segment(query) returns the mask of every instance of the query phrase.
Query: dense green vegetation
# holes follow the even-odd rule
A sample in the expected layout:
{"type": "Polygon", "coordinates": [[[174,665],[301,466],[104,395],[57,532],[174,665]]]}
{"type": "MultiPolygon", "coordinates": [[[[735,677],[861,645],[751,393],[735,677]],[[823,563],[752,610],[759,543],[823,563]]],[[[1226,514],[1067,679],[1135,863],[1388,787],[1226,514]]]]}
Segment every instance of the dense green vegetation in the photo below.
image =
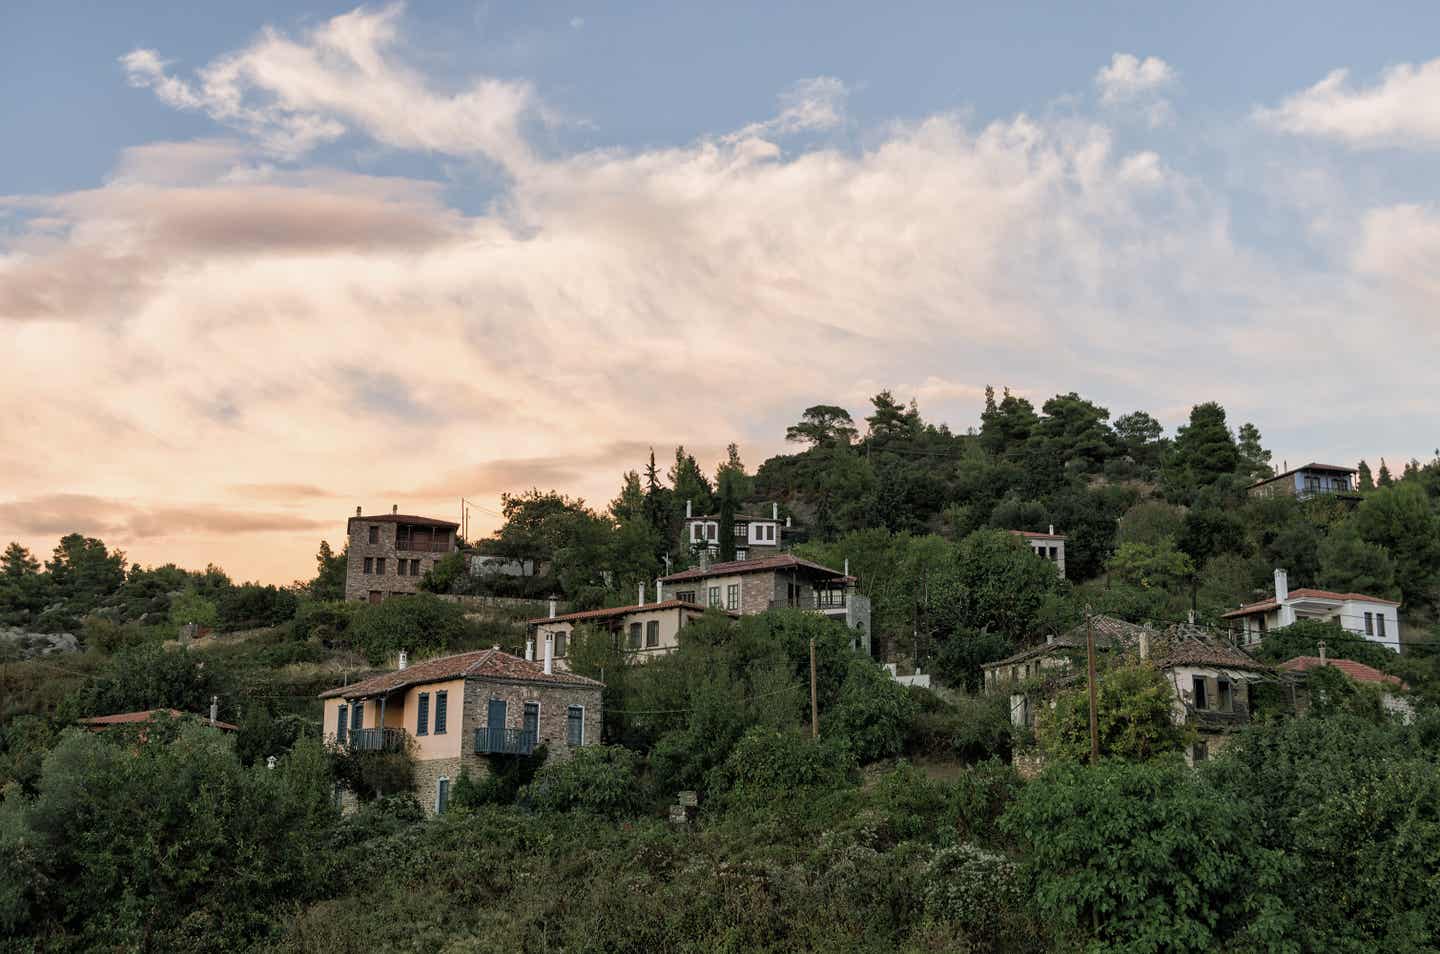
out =
{"type": "Polygon", "coordinates": [[[606,682],[603,742],[569,761],[515,758],[487,779],[458,779],[448,815],[429,820],[406,790],[413,765],[405,752],[369,757],[328,749],[319,736],[317,692],[384,667],[402,647],[415,657],[496,644],[519,651],[526,609],[477,616],[430,594],[374,605],[340,603],[344,557],[321,544],[314,578],[284,587],[231,581],[219,568],[136,567],[101,541],[69,534],[43,563],[15,544],[0,557],[0,624],[78,637],[79,652],[34,656],[8,641],[0,656],[0,950],[561,951],[1440,951],[1440,682],[1432,639],[1440,596],[1440,461],[1363,472],[1358,500],[1249,500],[1243,487],[1272,470],[1257,427],[1231,429],[1219,405],[1201,404],[1173,437],[1143,411],[1117,417],[1072,393],[1035,406],[1014,394],[991,395],[977,430],[956,434],[883,392],[862,424],[838,406],[812,406],[786,433],[800,449],[747,471],[734,447],[711,476],[681,447],[664,474],[653,459],[627,475],[605,512],[539,489],[505,497],[505,524],[481,549],[545,563],[538,578],[472,578],[458,558],[441,562],[424,581],[433,593],[563,597],[577,607],[630,603],[637,585],[693,559],[679,535],[686,502],[727,522],[778,500],[803,555],[851,570],[872,602],[876,646],[937,676],[941,690],[904,689],[853,649],[840,624],[792,610],[734,620],[715,613],[684,629],[679,652],[633,666],[605,631],[576,631],[570,665],[606,682]],[[977,695],[982,665],[1079,623],[1087,607],[1135,621],[1196,617],[1201,626],[1267,588],[1275,565],[1289,569],[1292,587],[1316,585],[1401,598],[1407,652],[1400,657],[1328,624],[1303,623],[1269,634],[1256,653],[1270,662],[1326,650],[1404,677],[1418,716],[1406,726],[1333,667],[1312,673],[1312,705],[1304,718],[1258,689],[1254,723],[1198,770],[1180,761],[1190,735],[1171,721],[1169,688],[1145,664],[1107,668],[1098,685],[1102,762],[1088,766],[1088,698],[1073,686],[1042,713],[1034,739],[1011,728],[1008,698],[977,695]],[[93,735],[74,726],[81,716],[164,707],[202,714],[215,697],[233,736],[187,721],[93,735]],[[1006,531],[1051,525],[1069,535],[1067,580],[1006,531]],[[666,819],[679,791],[699,792],[699,815],[682,827],[666,819]],[[1039,748],[1049,764],[1028,780],[1010,764],[1014,752],[1039,748]],[[818,737],[812,738],[809,696],[810,645],[815,645],[818,737]],[[340,816],[336,783],[360,796],[360,811],[340,816]],[[175,639],[186,622],[215,631],[186,647],[175,639]]]}

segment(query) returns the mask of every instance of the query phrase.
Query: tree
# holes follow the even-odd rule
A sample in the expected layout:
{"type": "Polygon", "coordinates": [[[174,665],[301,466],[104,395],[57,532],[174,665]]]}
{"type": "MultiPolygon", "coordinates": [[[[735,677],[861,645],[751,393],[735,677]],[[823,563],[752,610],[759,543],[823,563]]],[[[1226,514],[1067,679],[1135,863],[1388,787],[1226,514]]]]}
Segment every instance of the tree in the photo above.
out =
{"type": "Polygon", "coordinates": [[[839,444],[848,445],[853,442],[858,433],[850,413],[841,407],[830,405],[816,405],[805,409],[798,423],[786,428],[786,441],[807,443],[816,448],[826,448],[839,444]]]}
{"type": "Polygon", "coordinates": [[[1393,485],[1394,481],[1383,456],[1380,461],[1380,465],[1377,478],[1377,486],[1382,487],[1389,487],[1393,485]]]}
{"type": "Polygon", "coordinates": [[[171,708],[190,713],[208,713],[212,695],[227,696],[226,709],[231,704],[228,699],[230,683],[224,672],[201,653],[183,649],[167,650],[153,642],[121,650],[111,659],[107,668],[88,686],[78,692],[69,702],[79,715],[102,715],[152,709],[171,708]]]}
{"type": "Polygon", "coordinates": [[[1114,577],[1121,582],[1146,589],[1155,588],[1170,592],[1177,592],[1194,578],[1195,568],[1189,556],[1179,551],[1170,540],[1156,544],[1122,543],[1109,562],[1108,568],[1114,577]]]}
{"type": "Polygon", "coordinates": [[[1206,402],[1193,407],[1187,424],[1180,427],[1169,451],[1164,473],[1167,496],[1180,502],[1189,502],[1198,490],[1213,484],[1222,477],[1234,474],[1240,466],[1240,454],[1226,421],[1225,410],[1216,402],[1206,402]]]}
{"type": "Polygon", "coordinates": [[[869,439],[882,442],[892,439],[912,438],[917,435],[921,427],[918,410],[913,404],[908,409],[894,398],[890,390],[886,389],[871,397],[874,412],[865,418],[869,428],[869,439]]]}
{"type": "Polygon", "coordinates": [[[442,651],[455,646],[463,640],[466,632],[465,611],[462,606],[423,593],[386,600],[378,604],[366,604],[358,611],[348,627],[348,637],[355,649],[364,654],[372,664],[380,665],[391,661],[403,649],[417,656],[442,651]]]}
{"type": "Polygon", "coordinates": [[[1032,440],[1038,439],[1050,445],[1049,451],[1062,467],[1073,467],[1082,472],[1097,472],[1114,452],[1116,439],[1108,423],[1110,415],[1109,410],[1084,399],[1074,392],[1050,398],[1042,407],[1043,416],[1038,420],[1032,440]]]}
{"type": "Polygon", "coordinates": [[[1319,586],[1338,592],[1354,592],[1389,598],[1399,596],[1399,590],[1395,584],[1395,564],[1383,547],[1364,541],[1352,522],[1348,521],[1330,532],[1319,546],[1319,586]]]}
{"type": "Polygon", "coordinates": [[[172,600],[170,610],[170,623],[176,627],[193,624],[212,629],[218,622],[218,613],[215,604],[195,594],[192,589],[178,595],[172,600]]]}
{"type": "Polygon", "coordinates": [[[1358,489],[1362,492],[1368,492],[1375,489],[1375,483],[1368,462],[1362,459],[1359,463],[1357,469],[1357,479],[1358,489]]]}
{"type": "Polygon", "coordinates": [[[1001,828],[1022,846],[1027,874],[1034,880],[1034,912],[1059,934],[1057,949],[1078,950],[1200,952],[1237,949],[1294,949],[1284,943],[1294,930],[1293,920],[1276,897],[1287,869],[1284,852],[1258,843],[1258,830],[1245,801],[1226,798],[1192,775],[1178,758],[1149,763],[1104,762],[1092,767],[1062,762],[1026,786],[1001,821],[1001,828]]]}
{"type": "Polygon", "coordinates": [[[1386,548],[1395,564],[1395,580],[1410,611],[1437,604],[1436,584],[1440,576],[1440,519],[1424,490],[1415,481],[1398,484],[1383,484],[1374,492],[1366,496],[1354,513],[1355,525],[1359,535],[1364,541],[1386,548]]]}
{"type": "Polygon", "coordinates": [[[28,550],[17,542],[11,542],[0,557],[0,623],[11,624],[25,624],[38,615],[44,607],[46,599],[46,580],[39,571],[39,563],[28,550]]]}
{"type": "Polygon", "coordinates": [[[1014,535],[999,531],[979,531],[966,538],[957,548],[952,579],[958,587],[955,624],[974,630],[986,630],[1002,634],[1015,643],[1034,635],[1037,621],[1048,598],[1057,593],[1063,585],[1052,563],[1036,558],[1027,545],[1014,535]]]}
{"type": "Polygon", "coordinates": [[[1243,423],[1238,432],[1237,448],[1239,456],[1239,470],[1251,481],[1274,477],[1274,470],[1271,464],[1271,452],[1262,447],[1260,430],[1252,423],[1243,423]]]}
{"type": "Polygon", "coordinates": [[[116,593],[125,581],[126,557],[122,551],[110,552],[101,540],[72,533],[61,538],[54,550],[52,559],[45,563],[48,586],[53,596],[64,602],[62,614],[53,624],[57,628],[74,627],[78,617],[100,606],[104,600],[116,593]]]}
{"type": "Polygon", "coordinates": [[[322,540],[316,556],[317,573],[306,588],[313,599],[324,601],[335,601],[344,599],[348,551],[348,542],[339,554],[335,554],[326,540],[322,540]]]}
{"type": "Polygon", "coordinates": [[[986,408],[983,413],[979,438],[981,446],[992,455],[998,457],[1017,452],[1029,438],[1038,421],[1032,404],[1028,400],[1011,395],[1008,387],[1004,389],[1001,401],[997,405],[994,400],[993,389],[987,386],[986,408]]]}
{"type": "Polygon", "coordinates": [[[674,502],[678,514],[683,514],[686,502],[692,503],[696,513],[709,514],[714,506],[712,486],[702,471],[693,455],[688,454],[683,446],[677,446],[675,453],[675,461],[670,470],[668,475],[674,494],[674,502]]]}
{"type": "Polygon", "coordinates": [[[1141,468],[1143,473],[1152,473],[1159,465],[1164,448],[1162,425],[1145,411],[1136,411],[1114,419],[1114,430],[1122,453],[1129,457],[1141,468]]]}
{"type": "MultiPolygon", "coordinates": [[[[1099,680],[1097,691],[1097,718],[1101,757],[1143,762],[1165,753],[1179,752],[1191,741],[1193,731],[1174,722],[1174,689],[1153,666],[1147,662],[1110,668],[1099,680]]],[[[1091,751],[1088,689],[1082,685],[1057,695],[1053,706],[1040,710],[1036,728],[1037,741],[1049,757],[1077,762],[1088,760],[1091,751]]]]}

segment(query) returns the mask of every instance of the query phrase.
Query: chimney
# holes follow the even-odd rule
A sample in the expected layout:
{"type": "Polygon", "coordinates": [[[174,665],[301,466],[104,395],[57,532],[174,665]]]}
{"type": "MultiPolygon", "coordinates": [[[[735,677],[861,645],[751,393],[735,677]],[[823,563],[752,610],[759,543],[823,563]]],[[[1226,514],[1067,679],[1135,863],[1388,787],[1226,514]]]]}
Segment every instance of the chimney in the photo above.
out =
{"type": "Polygon", "coordinates": [[[534,662],[534,638],[527,638],[525,646],[525,660],[534,662]]]}
{"type": "Polygon", "coordinates": [[[703,571],[708,571],[710,564],[710,556],[708,547],[700,549],[699,558],[699,569],[703,571]]]}
{"type": "Polygon", "coordinates": [[[392,504],[392,515],[398,515],[398,504],[392,504]]]}
{"type": "Polygon", "coordinates": [[[788,514],[785,520],[785,527],[790,529],[791,525],[791,518],[788,514]]]}
{"type": "Polygon", "coordinates": [[[646,589],[645,584],[642,582],[637,585],[637,605],[641,606],[645,606],[645,593],[646,589]]]}
{"type": "Polygon", "coordinates": [[[849,564],[848,557],[845,557],[843,565],[843,572],[844,576],[849,577],[850,574],[849,569],[849,564]]]}
{"type": "Polygon", "coordinates": [[[688,519],[693,516],[693,504],[691,500],[687,499],[686,502],[686,518],[688,519]]]}
{"type": "Polygon", "coordinates": [[[1048,533],[1053,536],[1055,533],[1055,529],[1053,523],[1050,523],[1048,529],[1048,533]]]}
{"type": "Polygon", "coordinates": [[[362,507],[357,505],[356,509],[355,514],[358,517],[362,515],[362,507]]]}
{"type": "Polygon", "coordinates": [[[553,596],[548,599],[548,612],[549,618],[555,618],[557,614],[557,606],[558,602],[557,597],[553,596]]]}
{"type": "Polygon", "coordinates": [[[1192,607],[1192,609],[1187,610],[1187,620],[1188,624],[1193,625],[1195,624],[1195,611],[1192,607]]]}
{"type": "Polygon", "coordinates": [[[553,673],[553,653],[554,639],[551,633],[545,633],[543,672],[548,675],[553,673]]]}
{"type": "Polygon", "coordinates": [[[772,519],[779,521],[778,520],[778,502],[772,502],[772,519]]]}
{"type": "Polygon", "coordinates": [[[1276,568],[1274,572],[1274,580],[1275,596],[1277,603],[1283,604],[1287,601],[1289,596],[1288,583],[1288,575],[1286,570],[1281,568],[1276,568]]]}
{"type": "Polygon", "coordinates": [[[1055,638],[1054,634],[1047,634],[1046,639],[1046,644],[1049,645],[1054,643],[1055,638]]]}
{"type": "Polygon", "coordinates": [[[266,764],[267,770],[271,770],[273,771],[277,763],[277,756],[271,755],[266,757],[266,764]]]}
{"type": "Polygon", "coordinates": [[[662,602],[662,597],[663,593],[661,580],[657,579],[655,582],[655,602],[657,603],[662,602]]]}
{"type": "Polygon", "coordinates": [[[212,695],[209,713],[209,722],[212,727],[216,724],[218,717],[218,696],[212,695]]]}
{"type": "Polygon", "coordinates": [[[1322,666],[1327,665],[1326,641],[1320,640],[1317,645],[1318,647],[1319,661],[1322,666]]]}
{"type": "Polygon", "coordinates": [[[397,670],[405,670],[408,666],[408,654],[405,650],[401,650],[398,655],[397,670]]]}
{"type": "Polygon", "coordinates": [[[1148,629],[1142,629],[1139,635],[1139,656],[1141,660],[1145,660],[1149,658],[1150,654],[1150,637],[1148,629]]]}

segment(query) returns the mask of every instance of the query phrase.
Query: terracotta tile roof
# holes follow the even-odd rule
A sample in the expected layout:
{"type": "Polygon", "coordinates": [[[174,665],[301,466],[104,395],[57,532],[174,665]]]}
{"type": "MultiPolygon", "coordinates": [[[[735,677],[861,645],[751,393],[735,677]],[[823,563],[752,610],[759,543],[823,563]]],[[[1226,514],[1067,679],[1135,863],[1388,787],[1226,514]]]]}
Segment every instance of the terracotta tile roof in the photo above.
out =
{"type": "MultiPolygon", "coordinates": [[[[1112,616],[1098,615],[1092,618],[1097,649],[1109,649],[1118,646],[1125,648],[1137,645],[1140,633],[1147,630],[1146,626],[1131,623],[1112,616]]],[[[996,667],[1013,664],[1054,652],[1086,648],[1088,639],[1086,625],[1082,623],[1063,634],[1054,637],[1051,641],[1030,647],[1004,659],[985,664],[983,668],[996,667]]]]}
{"type": "MultiPolygon", "coordinates": [[[[1324,599],[1340,601],[1363,601],[1395,606],[1401,605],[1398,601],[1357,593],[1343,593],[1310,588],[1301,588],[1290,591],[1288,602],[1307,599],[1324,599]]],[[[1273,597],[1258,602],[1244,605],[1237,609],[1223,614],[1221,618],[1232,618],[1276,610],[1279,604],[1273,597]]]]}
{"type": "Polygon", "coordinates": [[[694,568],[677,572],[661,578],[662,582],[679,582],[702,579],[717,576],[790,569],[800,569],[814,571],[836,578],[853,580],[853,577],[844,577],[842,573],[817,563],[799,558],[789,554],[781,554],[755,559],[712,564],[708,569],[694,568]]]}
{"type": "Polygon", "coordinates": [[[427,660],[347,686],[339,687],[321,693],[320,698],[359,698],[385,694],[414,685],[464,678],[490,678],[502,680],[573,686],[602,687],[600,682],[574,673],[562,672],[544,673],[542,665],[493,648],[427,660]]]}
{"type": "Polygon", "coordinates": [[[1184,666],[1196,666],[1264,672],[1273,671],[1272,667],[1255,659],[1241,650],[1213,640],[1204,642],[1185,639],[1173,642],[1159,650],[1155,656],[1155,667],[1162,669],[1184,666]]]}
{"type": "MultiPolygon", "coordinates": [[[[79,719],[79,723],[98,729],[103,729],[111,726],[143,723],[151,721],[157,714],[163,713],[173,719],[195,719],[210,725],[208,717],[172,709],[155,709],[79,719]]],[[[238,726],[217,720],[213,725],[217,728],[227,731],[238,731],[238,726]]]]}
{"type": "MultiPolygon", "coordinates": [[[[538,617],[526,621],[527,625],[539,625],[558,622],[578,622],[620,617],[638,612],[673,609],[688,609],[704,612],[708,607],[692,602],[673,599],[659,602],[575,612],[551,617],[538,617]]],[[[733,617],[738,618],[739,614],[720,610],[733,617]]]]}
{"type": "Polygon", "coordinates": [[[1010,530],[1009,533],[1031,539],[1062,540],[1067,540],[1066,534],[1037,532],[1017,530],[1010,530]]]}
{"type": "Polygon", "coordinates": [[[1306,672],[1324,665],[1335,666],[1356,682],[1393,685],[1402,688],[1409,688],[1399,677],[1385,673],[1368,665],[1353,660],[1328,658],[1323,661],[1317,656],[1298,656],[1280,663],[1280,668],[1287,671],[1306,672]]]}
{"type": "Polygon", "coordinates": [[[421,516],[397,514],[384,514],[372,516],[353,516],[349,518],[349,522],[358,521],[373,523],[399,523],[453,529],[457,529],[460,525],[456,522],[421,516]]]}

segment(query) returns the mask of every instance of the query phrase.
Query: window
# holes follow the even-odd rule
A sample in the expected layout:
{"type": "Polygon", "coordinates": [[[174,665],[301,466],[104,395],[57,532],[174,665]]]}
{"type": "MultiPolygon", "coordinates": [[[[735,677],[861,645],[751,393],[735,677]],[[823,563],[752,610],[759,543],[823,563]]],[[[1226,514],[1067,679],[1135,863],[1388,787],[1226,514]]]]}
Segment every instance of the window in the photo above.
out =
{"type": "Polygon", "coordinates": [[[378,590],[372,590],[368,592],[369,603],[377,604],[383,601],[383,592],[378,590]]]}
{"type": "Polygon", "coordinates": [[[632,649],[637,649],[641,647],[642,624],[638,622],[634,622],[629,625],[628,634],[628,647],[632,649]]]}
{"type": "Polygon", "coordinates": [[[584,745],[584,707],[573,705],[568,707],[567,714],[567,744],[573,747],[578,747],[584,745]]]}
{"type": "Polygon", "coordinates": [[[436,805],[436,814],[444,814],[448,805],[449,789],[450,783],[447,776],[441,776],[437,782],[436,805]]]}
{"type": "Polygon", "coordinates": [[[738,610],[740,605],[740,584],[727,584],[726,591],[726,608],[730,610],[738,610]]]}
{"type": "Polygon", "coordinates": [[[412,571],[411,575],[417,576],[422,574],[421,560],[419,558],[412,560],[412,571]]]}
{"type": "Polygon", "coordinates": [[[675,597],[678,601],[691,603],[694,604],[696,597],[696,591],[677,591],[675,597]]]}
{"type": "Polygon", "coordinates": [[[1374,635],[1374,614],[1371,612],[1364,612],[1364,629],[1366,637],[1374,635]]]}
{"type": "Polygon", "coordinates": [[[1208,760],[1208,743],[1203,741],[1194,743],[1192,750],[1192,761],[1197,762],[1208,760]]]}
{"type": "Polygon", "coordinates": [[[421,693],[418,698],[417,713],[416,736],[422,736],[427,735],[429,730],[429,721],[430,697],[429,693],[421,693]]]}
{"type": "Polygon", "coordinates": [[[352,732],[363,728],[363,722],[364,702],[357,701],[352,704],[351,709],[351,728],[352,732]]]}
{"type": "Polygon", "coordinates": [[[743,541],[747,539],[749,528],[747,524],[737,523],[732,526],[732,532],[735,539],[743,541]]]}
{"type": "Polygon", "coordinates": [[[368,542],[373,545],[379,543],[379,529],[378,525],[370,525],[368,528],[368,542]]]}
{"type": "Polygon", "coordinates": [[[711,586],[708,592],[708,605],[714,607],[720,606],[720,588],[717,586],[711,586]]]}
{"type": "Polygon", "coordinates": [[[1192,679],[1193,705],[1195,709],[1200,710],[1208,708],[1207,689],[1205,677],[1195,675],[1192,679]]]}
{"type": "Polygon", "coordinates": [[[1320,478],[1312,476],[1308,476],[1304,478],[1305,490],[1308,493],[1314,493],[1320,491],[1320,478]]]}
{"type": "Polygon", "coordinates": [[[719,531],[718,523],[707,523],[708,535],[710,541],[718,541],[719,531]]]}
{"type": "Polygon", "coordinates": [[[435,696],[434,734],[439,735],[445,734],[447,728],[448,704],[448,691],[438,691],[435,696]]]}
{"type": "Polygon", "coordinates": [[[374,561],[372,557],[365,557],[363,565],[363,573],[368,575],[373,573],[374,571],[373,565],[374,561]]]}
{"type": "Polygon", "coordinates": [[[645,643],[647,648],[654,648],[659,646],[659,621],[655,620],[651,620],[646,623],[646,630],[645,643]]]}
{"type": "Polygon", "coordinates": [[[386,558],[375,558],[375,573],[383,575],[386,571],[386,558]]]}
{"type": "Polygon", "coordinates": [[[1259,631],[1262,635],[1266,633],[1268,628],[1268,617],[1264,615],[1260,615],[1258,619],[1258,627],[1259,631]]]}
{"type": "Polygon", "coordinates": [[[1223,678],[1218,680],[1217,685],[1218,709],[1223,712],[1229,712],[1233,710],[1233,701],[1232,686],[1228,679],[1223,678]]]}
{"type": "Polygon", "coordinates": [[[349,707],[342,703],[338,708],[338,715],[336,733],[337,742],[342,744],[346,741],[347,729],[347,722],[349,715],[349,707]]]}
{"type": "Polygon", "coordinates": [[[737,548],[735,555],[736,560],[741,561],[748,559],[748,550],[743,548],[737,548]]]}
{"type": "Polygon", "coordinates": [[[538,727],[540,704],[534,701],[524,703],[523,718],[523,731],[528,740],[533,743],[538,741],[538,727]]]}
{"type": "Polygon", "coordinates": [[[705,538],[705,528],[703,523],[695,523],[690,526],[691,532],[691,542],[703,542],[705,538]]]}
{"type": "Polygon", "coordinates": [[[1385,638],[1387,634],[1386,631],[1386,619],[1383,613],[1376,614],[1376,618],[1378,627],[1378,636],[1381,638],[1385,638]]]}
{"type": "Polygon", "coordinates": [[[565,656],[567,647],[567,633],[563,632],[556,632],[554,635],[554,657],[559,658],[565,656]]]}

